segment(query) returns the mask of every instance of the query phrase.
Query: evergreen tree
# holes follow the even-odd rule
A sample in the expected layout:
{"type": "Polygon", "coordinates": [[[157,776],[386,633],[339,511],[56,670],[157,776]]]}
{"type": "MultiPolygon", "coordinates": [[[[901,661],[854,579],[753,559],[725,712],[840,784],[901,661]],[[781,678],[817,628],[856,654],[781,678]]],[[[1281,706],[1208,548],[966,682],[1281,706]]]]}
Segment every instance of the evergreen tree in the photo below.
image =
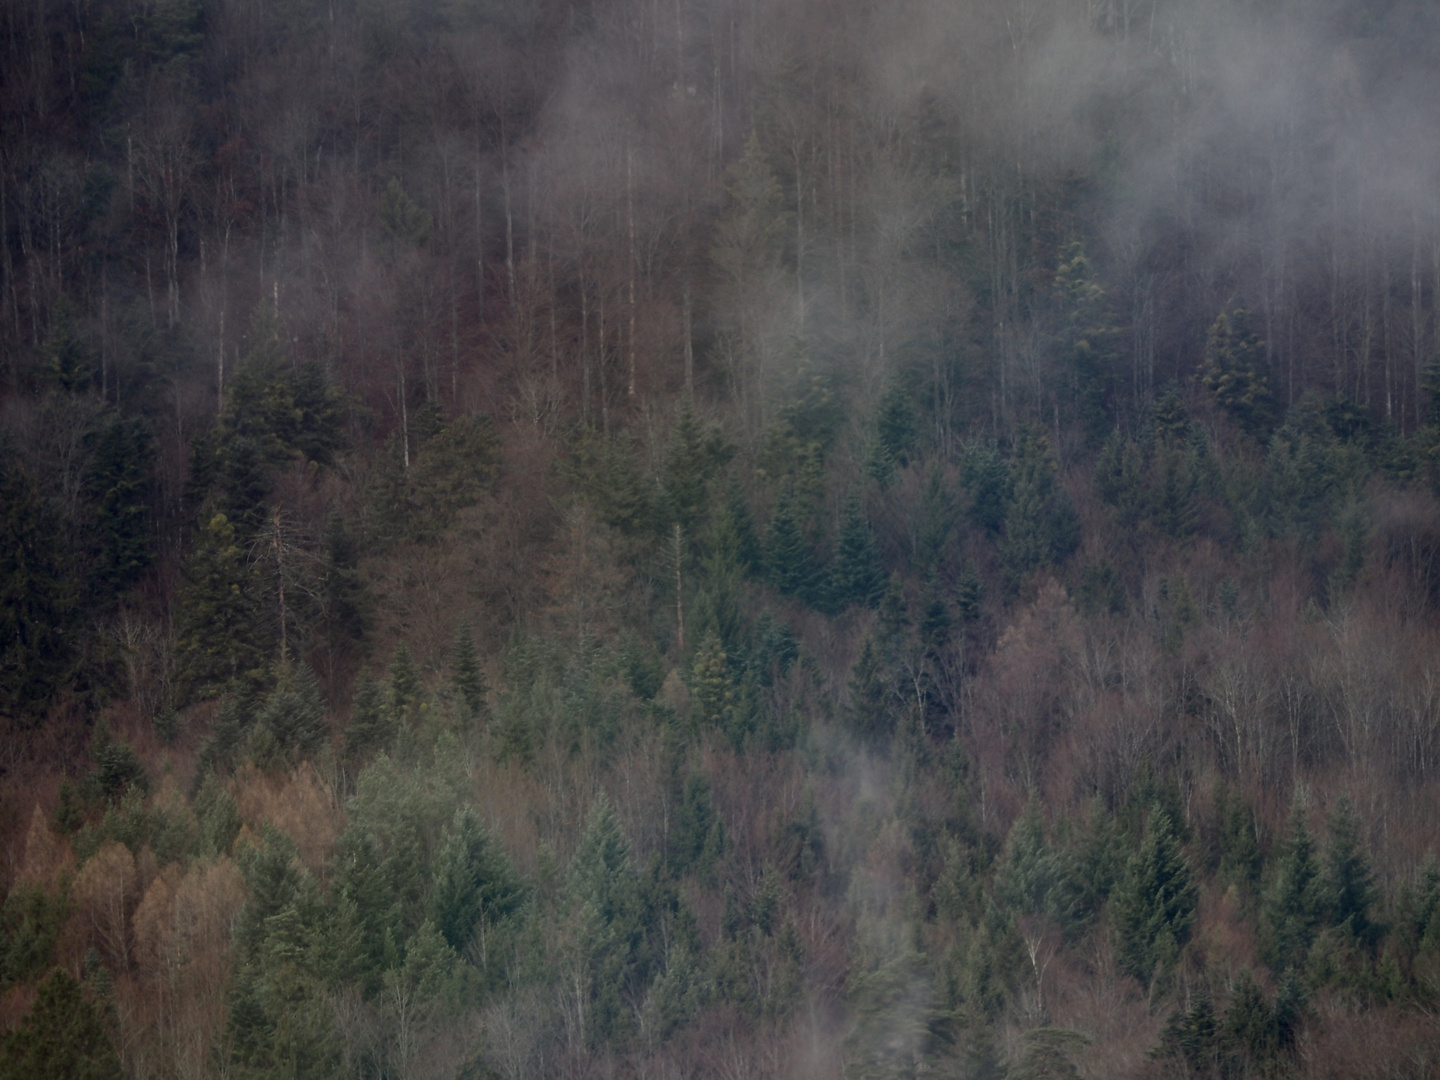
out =
{"type": "MultiPolygon", "coordinates": [[[[463,956],[484,927],[507,919],[519,910],[524,896],[520,880],[509,860],[486,833],[473,809],[464,807],[455,814],[438,854],[435,878],[430,901],[430,920],[452,949],[463,956]]],[[[475,958],[482,967],[488,958],[482,942],[475,958]]]]}
{"type": "Polygon", "coordinates": [[[330,650],[344,652],[347,646],[364,641],[370,625],[370,610],[364,580],[359,570],[359,547],[343,516],[333,512],[327,518],[321,541],[321,562],[319,590],[325,636],[330,650]]]}
{"type": "Polygon", "coordinates": [[[256,686],[263,680],[271,650],[271,631],[264,616],[263,583],[258,568],[250,562],[234,528],[223,513],[213,514],[186,562],[177,605],[177,664],[180,681],[192,698],[211,697],[234,685],[256,686]]]}
{"type": "Polygon", "coordinates": [[[710,480],[729,458],[731,452],[717,430],[705,435],[694,413],[693,402],[687,394],[683,399],[662,471],[662,483],[668,515],[672,524],[679,524],[687,537],[693,535],[700,526],[708,508],[710,480]]]}
{"type": "Polygon", "coordinates": [[[1061,346],[1071,406],[1082,427],[1093,441],[1098,439],[1108,427],[1115,385],[1116,340],[1120,334],[1114,322],[1105,290],[1096,279],[1082,245],[1077,241],[1068,245],[1057,271],[1055,284],[1062,311],[1061,346]]]}
{"type": "Polygon", "coordinates": [[[872,608],[877,605],[884,591],[886,580],[870,527],[863,514],[858,496],[852,493],[846,500],[830,584],[830,603],[838,610],[856,604],[872,608]]]}
{"type": "Polygon", "coordinates": [[[41,983],[30,1011],[16,1030],[0,1036],[0,1080],[120,1080],[124,1075],[119,1056],[107,1035],[100,1011],[90,1001],[74,978],[62,968],[56,968],[41,983]]]}
{"type": "Polygon", "coordinates": [[[808,602],[815,598],[818,577],[814,554],[804,534],[793,492],[788,486],[778,497],[764,546],[764,562],[767,580],[780,592],[808,602]]]}
{"type": "Polygon", "coordinates": [[[1032,430],[1020,435],[1011,469],[1011,494],[1004,520],[1004,532],[1000,547],[1001,558],[1012,586],[1017,586],[1026,575],[1035,569],[1062,561],[1074,551],[1079,541],[1079,523],[1068,495],[1060,483],[1046,437],[1032,430]]]}
{"type": "Polygon", "coordinates": [[[353,762],[371,750],[388,749],[399,730],[393,715],[387,705],[382,687],[367,675],[362,675],[355,685],[352,701],[351,723],[346,733],[346,754],[353,762]]]}
{"type": "Polygon", "coordinates": [[[86,437],[91,457],[86,477],[87,492],[95,508],[94,538],[95,562],[91,574],[91,593],[103,604],[135,584],[152,560],[151,539],[147,525],[146,497],[153,482],[154,441],[143,419],[107,412],[86,437]]]}
{"type": "Polygon", "coordinates": [[[452,682],[471,717],[476,718],[487,716],[489,685],[479,661],[469,621],[461,622],[452,650],[451,667],[452,682]]]}
{"type": "Polygon", "coordinates": [[[389,670],[389,682],[388,705],[392,720],[397,725],[413,721],[423,697],[423,685],[420,673],[406,642],[402,641],[394,653],[389,670]]]}
{"type": "Polygon", "coordinates": [[[706,565],[711,574],[736,574],[749,576],[758,572],[762,564],[762,555],[748,502],[737,480],[732,475],[723,498],[713,515],[710,531],[710,554],[706,565]]]}
{"type": "Polygon", "coordinates": [[[1361,836],[1361,824],[1350,797],[1341,795],[1330,821],[1330,841],[1325,854],[1324,879],[1324,897],[1327,916],[1331,925],[1348,929],[1358,940],[1369,943],[1376,934],[1369,915],[1376,891],[1361,836]]]}
{"type": "Polygon", "coordinates": [[[975,442],[966,446],[962,457],[961,478],[970,499],[969,516],[972,524],[992,534],[999,534],[1004,527],[1011,494],[1011,481],[1010,470],[994,443],[975,442]]]}
{"type": "Polygon", "coordinates": [[[931,574],[937,573],[942,563],[959,515],[955,500],[944,475],[938,467],[932,467],[927,473],[925,485],[916,513],[914,528],[914,562],[917,568],[931,574]]]}
{"type": "Polygon", "coordinates": [[[1267,434],[1274,419],[1274,404],[1267,378],[1264,343],[1251,327],[1248,310],[1238,307],[1229,313],[1222,312],[1210,327],[1201,374],[1202,384],[1213,394],[1218,405],[1230,414],[1245,431],[1260,438],[1267,434]]]}
{"type": "Polygon", "coordinates": [[[1194,917],[1198,897],[1170,815],[1157,806],[1152,809],[1141,846],[1130,859],[1114,899],[1114,918],[1121,968],[1149,987],[1153,977],[1178,958],[1179,948],[1187,941],[1194,917]]]}
{"type": "Polygon", "coordinates": [[[1013,914],[1044,916],[1064,930],[1076,918],[1078,898],[1060,857],[1044,840],[1040,803],[1032,796],[1011,830],[1002,853],[996,878],[996,897],[1004,902],[1013,914]]]}
{"type": "Polygon", "coordinates": [[[303,661],[285,661],[278,667],[276,682],[256,720],[256,725],[268,731],[281,751],[309,754],[319,749],[327,735],[324,710],[318,684],[312,671],[303,661]]]}
{"type": "Polygon", "coordinates": [[[75,636],[70,632],[75,611],[75,588],[62,551],[56,543],[60,522],[42,498],[29,472],[4,445],[0,445],[0,713],[27,718],[39,717],[70,672],[75,658],[75,636]]]}
{"type": "Polygon", "coordinates": [[[874,432],[867,455],[866,473],[882,487],[888,485],[896,469],[908,466],[916,444],[916,421],[908,389],[900,378],[891,378],[878,404],[874,424],[874,432]]]}
{"type": "Polygon", "coordinates": [[[1317,931],[1323,904],[1322,882],[1314,853],[1314,842],[1298,805],[1292,812],[1290,826],[1280,858],[1276,861],[1274,875],[1264,903],[1264,926],[1266,931],[1267,959],[1273,971],[1280,972],[1288,967],[1301,967],[1317,931]]]}

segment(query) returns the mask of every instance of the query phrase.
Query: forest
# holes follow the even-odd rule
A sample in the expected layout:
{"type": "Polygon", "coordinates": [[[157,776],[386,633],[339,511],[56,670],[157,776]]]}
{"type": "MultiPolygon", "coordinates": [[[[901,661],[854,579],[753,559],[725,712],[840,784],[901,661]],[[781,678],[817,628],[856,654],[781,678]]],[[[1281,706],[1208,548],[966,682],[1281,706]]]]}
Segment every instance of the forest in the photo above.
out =
{"type": "Polygon", "coordinates": [[[0,1080],[342,1080],[1277,1078],[1373,1080],[1440,1076],[1440,66],[1440,6],[1411,0],[0,0],[0,1080]]]}

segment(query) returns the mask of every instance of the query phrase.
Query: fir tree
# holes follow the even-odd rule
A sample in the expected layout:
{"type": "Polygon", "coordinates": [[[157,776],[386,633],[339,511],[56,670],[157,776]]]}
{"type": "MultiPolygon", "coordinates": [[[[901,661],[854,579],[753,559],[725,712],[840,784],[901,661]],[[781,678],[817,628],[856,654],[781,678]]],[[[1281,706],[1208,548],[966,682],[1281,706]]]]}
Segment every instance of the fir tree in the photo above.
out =
{"type": "Polygon", "coordinates": [[[1238,307],[1229,313],[1222,312],[1210,327],[1201,374],[1201,382],[1213,395],[1218,405],[1229,413],[1246,432],[1261,438],[1268,433],[1274,419],[1274,404],[1267,378],[1264,344],[1251,327],[1248,310],[1238,307]]]}
{"type": "Polygon", "coordinates": [[[1063,315],[1061,339],[1070,399],[1074,414],[1092,440],[1097,440],[1107,427],[1115,383],[1116,340],[1120,334],[1114,322],[1106,292],[1096,279],[1092,267],[1080,242],[1071,242],[1057,271],[1055,284],[1063,315]]]}
{"type": "Polygon", "coordinates": [[[732,476],[724,497],[713,516],[710,531],[710,554],[706,565],[712,574],[737,572],[746,576],[755,574],[761,568],[762,556],[748,502],[737,480],[732,476]]]}
{"type": "Polygon", "coordinates": [[[830,585],[830,603],[839,610],[855,604],[874,608],[883,594],[886,580],[870,527],[864,517],[858,496],[852,494],[846,499],[830,585]]]}
{"type": "MultiPolygon", "coordinates": [[[[484,924],[493,925],[518,912],[524,896],[520,880],[509,860],[486,833],[473,809],[465,807],[458,811],[447,830],[436,861],[436,873],[430,901],[430,919],[453,950],[464,956],[484,924]]],[[[482,941],[476,958],[482,966],[487,958],[482,941]]]]}
{"type": "Polygon", "coordinates": [[[1011,493],[1010,470],[994,443],[975,442],[966,446],[962,458],[961,478],[970,500],[968,513],[972,524],[992,534],[999,534],[1004,526],[1011,493]]]}
{"type": "Polygon", "coordinates": [[[1140,848],[1131,858],[1114,899],[1113,911],[1122,967],[1148,987],[1161,966],[1173,962],[1188,937],[1194,918],[1197,894],[1172,821],[1168,814],[1157,806],[1152,810],[1140,848]]]}
{"type": "Polygon", "coordinates": [[[154,447],[149,429],[141,417],[122,418],[118,413],[108,412],[87,437],[91,458],[86,477],[87,491],[96,511],[94,528],[95,562],[91,575],[91,593],[103,604],[135,584],[150,564],[152,556],[146,501],[153,479],[154,447]]]}
{"type": "Polygon", "coordinates": [[[1325,854],[1324,879],[1324,897],[1327,916],[1331,925],[1348,928],[1361,942],[1369,942],[1375,934],[1370,914],[1376,891],[1361,836],[1361,823],[1349,796],[1341,795],[1330,821],[1330,841],[1325,854]]]}
{"type": "Polygon", "coordinates": [[[1274,875],[1263,906],[1267,958],[1273,971],[1280,972],[1287,968],[1301,966],[1317,931],[1323,904],[1322,882],[1314,853],[1314,842],[1300,809],[1296,807],[1292,812],[1290,826],[1280,858],[1276,861],[1274,875]]]}
{"type": "Polygon", "coordinates": [[[185,565],[178,601],[177,654],[180,681],[193,697],[211,697],[230,687],[240,685],[255,686],[262,683],[271,651],[271,633],[263,615],[261,574],[250,562],[234,528],[223,513],[213,514],[185,565]]]}
{"type": "Polygon", "coordinates": [[[1012,586],[1017,586],[1030,571],[1062,561],[1079,543],[1079,524],[1068,495],[1060,483],[1046,437],[1033,431],[1021,434],[1011,468],[1011,494],[1004,520],[1004,533],[1000,547],[1002,560],[1012,586]]]}
{"type": "Polygon", "coordinates": [[[817,572],[813,552],[804,535],[793,492],[787,487],[777,499],[764,549],[764,561],[767,580],[781,593],[807,601],[814,600],[817,572]]]}
{"type": "Polygon", "coordinates": [[[55,968],[39,986],[32,1008],[16,1030],[0,1036],[0,1080],[121,1080],[123,1073],[119,1056],[106,1033],[101,1014],[82,991],[80,984],[63,968],[55,968]]]}
{"type": "Polygon", "coordinates": [[[364,641],[369,629],[370,615],[364,580],[359,571],[359,547],[343,516],[333,512],[327,519],[321,541],[320,599],[327,643],[333,651],[344,651],[347,646],[364,641]]]}
{"type": "Polygon", "coordinates": [[[876,412],[873,435],[867,456],[866,473],[882,487],[889,483],[896,469],[908,466],[916,441],[916,423],[908,389],[900,379],[892,377],[881,397],[876,412]]]}
{"type": "Polygon", "coordinates": [[[452,650],[451,665],[451,679],[472,719],[488,715],[488,682],[480,665],[469,621],[461,622],[452,650]]]}
{"type": "Polygon", "coordinates": [[[423,696],[423,686],[420,673],[406,642],[402,641],[394,653],[389,670],[389,689],[387,702],[392,720],[397,725],[413,720],[423,696]]]}

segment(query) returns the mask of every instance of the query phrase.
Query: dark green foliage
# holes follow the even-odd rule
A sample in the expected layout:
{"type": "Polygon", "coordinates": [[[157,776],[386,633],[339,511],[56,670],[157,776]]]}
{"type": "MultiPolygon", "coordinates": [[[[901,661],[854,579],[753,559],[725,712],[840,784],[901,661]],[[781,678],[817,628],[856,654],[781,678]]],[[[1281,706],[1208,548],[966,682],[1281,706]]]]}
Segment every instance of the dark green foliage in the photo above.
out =
{"type": "Polygon", "coordinates": [[[1188,938],[1195,914],[1197,896],[1191,873],[1170,815],[1158,806],[1152,809],[1139,850],[1130,858],[1111,902],[1121,968],[1147,986],[1178,959],[1179,951],[1188,938]]]}
{"type": "Polygon", "coordinates": [[[18,885],[10,890],[0,908],[0,987],[8,988],[16,983],[29,980],[45,969],[51,962],[56,941],[70,910],[64,894],[54,894],[38,886],[18,885]]]}
{"type": "Polygon", "coordinates": [[[1010,470],[1010,497],[1004,518],[1004,530],[1000,545],[1001,558],[1012,586],[1017,586],[1032,570],[1061,562],[1073,552],[1079,541],[1079,526],[1073,506],[1060,482],[1046,436],[1033,431],[1026,431],[1020,435],[1010,470]]]}
{"type": "Polygon", "coordinates": [[[1011,480],[1009,468],[994,443],[977,443],[967,444],[962,459],[962,481],[970,500],[968,513],[972,524],[992,534],[999,534],[1004,526],[1011,492],[1011,480]]]}
{"type": "Polygon", "coordinates": [[[243,825],[237,803],[212,772],[205,775],[198,788],[192,806],[198,829],[199,854],[215,856],[228,855],[243,825]]]}
{"type": "Polygon", "coordinates": [[[633,453],[616,437],[606,436],[590,428],[582,428],[571,441],[567,455],[557,466],[560,475],[574,485],[578,495],[587,502],[599,520],[622,535],[629,537],[652,532],[657,524],[652,491],[653,483],[647,484],[633,453]]]}
{"type": "Polygon", "coordinates": [[[1218,1066],[1217,1021],[1209,989],[1202,985],[1192,996],[1187,1007],[1172,1012],[1161,1032],[1159,1045],[1152,1051],[1152,1056],[1182,1058],[1194,1075],[1205,1076],[1212,1075],[1218,1066]]]}
{"type": "Polygon", "coordinates": [[[1098,441],[1109,424],[1116,384],[1116,347],[1119,336],[1104,287],[1098,282],[1082,245],[1077,241],[1068,245],[1056,273],[1055,287],[1062,314],[1060,345],[1065,372],[1070,407],[1076,420],[1092,441],[1098,441]]]}
{"type": "Polygon", "coordinates": [[[113,801],[133,787],[142,792],[147,791],[149,785],[143,764],[134,748],[126,742],[113,739],[106,724],[102,723],[96,726],[90,749],[95,766],[85,785],[97,798],[113,801]]]}
{"type": "Polygon", "coordinates": [[[34,719],[44,712],[57,688],[70,675],[75,658],[74,636],[70,632],[75,613],[76,587],[56,538],[59,534],[59,520],[42,498],[30,473],[4,444],[0,442],[0,644],[0,713],[34,719]]]}
{"type": "Polygon", "coordinates": [[[889,483],[896,469],[908,467],[917,442],[916,419],[909,390],[902,379],[891,378],[877,405],[874,423],[874,431],[867,454],[866,473],[882,487],[889,483]]]}
{"type": "Polygon", "coordinates": [[[341,653],[353,644],[363,642],[370,626],[370,605],[363,577],[359,570],[359,546],[344,517],[333,512],[327,519],[321,542],[321,564],[319,586],[321,617],[326,642],[331,650],[341,653]]]}
{"type": "Polygon", "coordinates": [[[793,490],[784,488],[777,499],[764,546],[764,562],[766,578],[781,593],[808,602],[817,600],[821,579],[813,550],[804,533],[800,510],[797,506],[793,490]]]}
{"type": "Polygon", "coordinates": [[[1044,838],[1040,804],[1033,797],[1012,827],[1000,860],[995,879],[996,899],[1006,905],[1013,915],[1041,916],[1064,930],[1074,924],[1080,911],[1080,898],[1059,853],[1051,849],[1044,838]]]}
{"type": "Polygon", "coordinates": [[[487,959],[484,939],[486,930],[514,915],[519,909],[524,897],[521,882],[506,856],[486,833],[473,810],[467,807],[457,811],[437,855],[435,878],[430,900],[430,920],[451,948],[461,955],[472,957],[482,969],[487,959]]]}
{"type": "Polygon", "coordinates": [[[1077,1080],[1082,1076],[1073,1061],[1073,1056],[1089,1042],[1082,1033],[1068,1029],[1048,1028],[1035,1028],[1024,1033],[1022,1054],[1016,1069],[1008,1074],[1007,1080],[1077,1080]]]}
{"type": "Polygon", "coordinates": [[[86,477],[87,493],[96,510],[93,528],[95,554],[90,576],[90,592],[103,603],[135,585],[152,560],[152,540],[148,525],[147,499],[154,482],[154,446],[149,427],[141,417],[124,417],[108,411],[86,437],[91,458],[86,477]]]}
{"type": "Polygon", "coordinates": [[[287,755],[302,755],[314,753],[324,742],[328,734],[323,705],[315,675],[304,662],[285,662],[278,669],[274,687],[256,718],[256,730],[263,730],[281,752],[287,755]]]}
{"type": "Polygon", "coordinates": [[[852,494],[846,500],[830,583],[829,596],[831,606],[839,610],[856,604],[873,608],[878,602],[884,590],[886,579],[871,529],[863,514],[858,497],[852,494]]]}
{"type": "Polygon", "coordinates": [[[709,540],[710,555],[707,561],[707,572],[716,576],[735,574],[743,576],[755,574],[762,566],[762,555],[748,501],[733,475],[722,499],[712,517],[709,540]]]}
{"type": "Polygon", "coordinates": [[[428,242],[433,224],[430,214],[414,202],[404,190],[398,178],[391,177],[380,200],[380,221],[387,244],[387,249],[393,257],[397,257],[409,249],[422,247],[428,242]]]}
{"type": "Polygon", "coordinates": [[[844,1039],[846,1080],[881,1080],[885,1078],[924,1075],[947,1050],[951,1032],[930,972],[926,970],[923,957],[917,951],[902,946],[892,954],[867,963],[852,975],[848,987],[849,1005],[855,1021],[844,1039]]]}
{"type": "Polygon", "coordinates": [[[0,1037],[0,1080],[120,1080],[123,1076],[120,1059],[105,1029],[101,1013],[87,997],[73,977],[63,969],[55,968],[40,985],[33,1005],[18,1029],[0,1037]]]}
{"type": "Polygon", "coordinates": [[[389,684],[387,702],[393,722],[398,725],[413,722],[423,699],[424,689],[420,673],[406,642],[402,641],[394,653],[389,670],[389,684]]]}
{"type": "Polygon", "coordinates": [[[917,569],[928,574],[935,574],[942,564],[959,515],[954,496],[944,473],[936,466],[927,471],[924,488],[915,514],[913,560],[917,569]]]}
{"type": "Polygon", "coordinates": [[[709,780],[703,773],[693,772],[686,777],[669,840],[669,859],[671,871],[679,877],[690,871],[702,876],[708,875],[716,860],[723,854],[727,844],[725,828],[713,806],[709,780]]]}
{"type": "Polygon", "coordinates": [[[666,507],[666,514],[671,524],[679,524],[686,536],[692,535],[700,526],[708,508],[710,482],[734,452],[725,442],[717,429],[704,433],[694,413],[693,402],[688,396],[683,399],[661,475],[666,507]]]}
{"type": "Polygon", "coordinates": [[[630,848],[609,801],[602,795],[592,809],[584,836],[572,860],[569,871],[568,892],[577,931],[575,946],[588,974],[586,989],[590,1007],[589,1036],[597,1044],[625,1037],[633,1019],[625,1003],[636,1000],[649,977],[650,959],[644,933],[647,917],[639,878],[631,862],[630,848]]]}
{"type": "Polygon", "coordinates": [[[1265,956],[1272,970],[1279,972],[1291,967],[1301,967],[1319,926],[1324,901],[1323,884],[1314,854],[1314,841],[1298,806],[1292,813],[1288,834],[1278,858],[1274,861],[1271,881],[1264,899],[1265,956]]]}
{"type": "Polygon", "coordinates": [[[1325,853],[1323,880],[1324,898],[1327,920],[1331,925],[1344,929],[1363,942],[1373,942],[1378,928],[1371,922],[1371,909],[1374,903],[1376,891],[1361,832],[1361,823],[1350,799],[1343,795],[1337,803],[1330,821],[1330,840],[1325,853]]]}
{"type": "Polygon", "coordinates": [[[1080,582],[1075,594],[1075,598],[1078,608],[1088,616],[1118,615],[1124,613],[1126,605],[1125,591],[1113,566],[1107,560],[1087,565],[1081,572],[1080,582]]]}
{"type": "Polygon", "coordinates": [[[204,527],[185,565],[177,606],[177,663],[179,680],[191,699],[215,696],[230,688],[258,686],[262,682],[271,653],[273,633],[265,600],[265,580],[258,566],[252,563],[235,529],[224,514],[215,513],[204,527]]]}
{"type": "Polygon", "coordinates": [[[451,663],[451,680],[471,718],[485,717],[488,713],[488,681],[480,664],[473,637],[468,621],[462,621],[452,648],[451,663]]]}
{"type": "Polygon", "coordinates": [[[352,701],[351,723],[346,732],[346,754],[354,762],[369,751],[389,748],[398,730],[398,726],[391,711],[386,705],[384,692],[379,684],[367,675],[363,675],[356,684],[352,701]]]}
{"type": "Polygon", "coordinates": [[[1228,413],[1249,434],[1263,438],[1274,421],[1274,404],[1269,385],[1264,344],[1251,326],[1249,312],[1242,307],[1228,313],[1222,312],[1210,327],[1201,374],[1201,383],[1213,394],[1217,404],[1228,413]]]}
{"type": "Polygon", "coordinates": [[[899,692],[893,651],[884,640],[868,634],[862,643],[860,652],[851,671],[849,682],[849,701],[844,715],[850,729],[861,742],[874,746],[885,746],[894,729],[902,703],[899,692]]]}

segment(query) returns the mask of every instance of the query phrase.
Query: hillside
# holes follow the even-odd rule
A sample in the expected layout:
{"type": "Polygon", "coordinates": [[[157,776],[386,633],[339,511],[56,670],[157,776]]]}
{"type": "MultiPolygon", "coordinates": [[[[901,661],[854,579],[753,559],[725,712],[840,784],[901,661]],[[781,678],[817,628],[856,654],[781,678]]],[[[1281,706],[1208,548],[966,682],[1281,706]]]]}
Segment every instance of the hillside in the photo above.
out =
{"type": "Polygon", "coordinates": [[[0,1077],[385,1077],[1421,1077],[1440,1052],[1440,319],[1439,17],[1414,2],[770,0],[78,0],[0,5],[0,1077]]]}

